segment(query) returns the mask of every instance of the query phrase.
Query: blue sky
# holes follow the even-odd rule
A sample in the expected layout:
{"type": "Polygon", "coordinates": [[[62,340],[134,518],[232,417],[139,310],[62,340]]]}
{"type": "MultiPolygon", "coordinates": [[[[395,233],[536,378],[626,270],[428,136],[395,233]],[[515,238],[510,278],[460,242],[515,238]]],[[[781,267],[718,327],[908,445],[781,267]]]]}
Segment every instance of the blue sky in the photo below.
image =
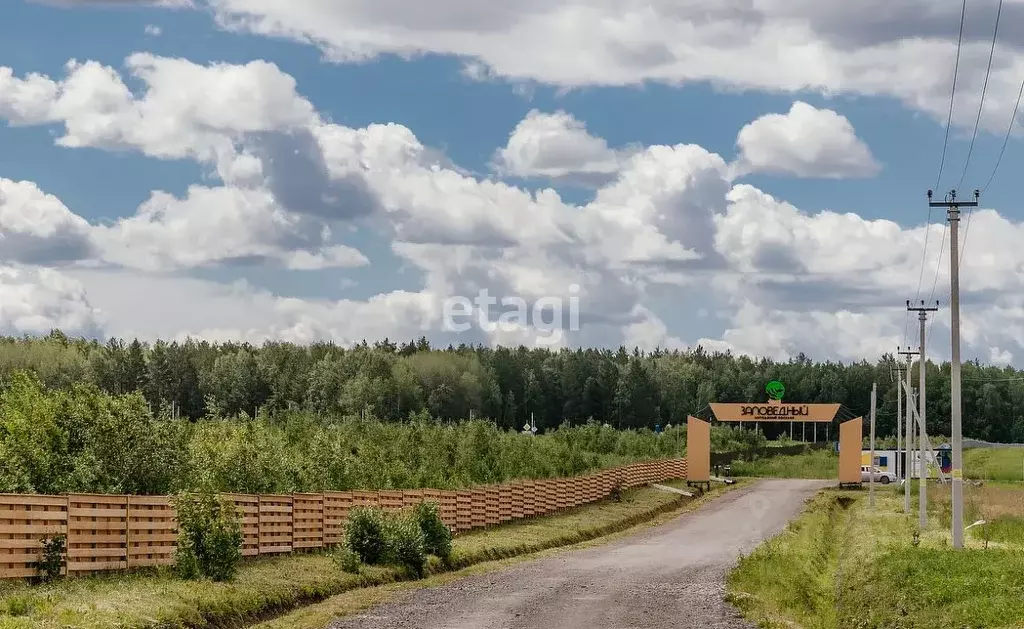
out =
{"type": "MultiPolygon", "coordinates": [[[[729,234],[715,228],[722,240],[765,248],[765,255],[695,249],[726,259],[719,265],[623,269],[614,241],[584,243],[619,261],[588,269],[591,253],[543,251],[573,261],[564,273],[613,275],[621,290],[599,296],[609,279],[594,283],[594,300],[624,301],[613,324],[571,336],[572,343],[689,346],[699,342],[736,351],[784,356],[803,351],[819,357],[870,358],[903,339],[902,301],[917,287],[927,211],[924,190],[933,185],[942,145],[950,55],[956,38],[933,36],[935,78],[900,81],[900,59],[919,60],[914,23],[897,24],[888,41],[852,47],[827,27],[831,3],[760,15],[762,30],[798,19],[809,25],[806,41],[840,60],[821,68],[808,67],[806,84],[786,51],[776,51],[778,67],[751,77],[736,63],[717,62],[713,45],[689,61],[673,50],[678,66],[625,56],[621,68],[604,68],[587,43],[579,49],[580,63],[553,64],[544,54],[566,57],[556,44],[525,44],[521,55],[508,47],[531,14],[469,18],[454,2],[445,29],[452,43],[437,44],[436,27],[404,10],[401,1],[383,5],[350,0],[349,15],[315,0],[288,3],[222,0],[176,9],[66,1],[63,6],[18,0],[0,7],[0,63],[18,81],[35,72],[61,82],[70,58],[112,67],[138,99],[148,88],[124,63],[133,52],[189,61],[197,69],[267,60],[295,81],[297,97],[308,100],[322,122],[350,129],[395,122],[472,182],[499,181],[535,193],[550,187],[560,193],[568,221],[596,212],[589,203],[631,172],[627,156],[663,145],[693,144],[735,166],[745,155],[736,142],[739,130],[768,114],[787,114],[796,101],[807,103],[827,126],[819,129],[792,116],[783,135],[758,137],[767,161],[724,177],[724,188],[749,186],[798,208],[795,219],[775,206],[739,211],[735,201],[712,202],[683,190],[673,192],[671,208],[653,196],[653,230],[694,250],[689,222],[731,216],[729,234]],[[603,139],[618,165],[598,174],[600,184],[579,186],[573,176],[530,175],[530,163],[496,172],[494,158],[531,114],[568,114],[592,139],[603,139]],[[354,63],[333,59],[368,32],[377,33],[376,57],[354,63]],[[820,219],[822,210],[856,214],[848,249],[838,227],[820,219]],[[791,268],[765,264],[773,244],[796,251],[791,268]],[[243,17],[268,19],[271,26],[226,31],[222,24],[243,17]],[[854,140],[874,167],[842,160],[854,140]],[[860,66],[881,51],[893,59],[894,70],[881,63],[869,73],[860,66]],[[784,291],[757,279],[782,269],[788,274],[784,291]],[[839,299],[851,285],[868,296],[876,286],[881,298],[839,299]],[[710,214],[657,222],[681,207],[710,214]],[[770,228],[749,228],[756,216],[788,234],[769,238],[770,228]],[[474,23],[501,22],[501,37],[474,23]],[[886,233],[877,219],[896,221],[902,229],[886,233]],[[466,64],[488,68],[488,77],[473,76],[466,64]],[[639,84],[622,85],[632,63],[639,84]],[[823,174],[832,160],[844,172],[823,174]],[[836,339],[847,333],[873,342],[836,339]],[[835,119],[849,122],[845,136],[835,119]]],[[[102,335],[239,334],[248,338],[325,336],[345,340],[389,330],[324,319],[340,299],[362,317],[381,318],[377,306],[391,313],[401,292],[442,300],[444,291],[478,288],[482,280],[444,258],[444,238],[402,235],[432,221],[429,207],[402,225],[416,194],[393,200],[370,184],[385,211],[356,221],[328,216],[329,243],[357,249],[368,262],[300,270],[267,259],[179,261],[165,269],[122,253],[40,266],[9,253],[4,262],[21,271],[20,283],[48,267],[82,286],[68,315],[44,322],[79,325],[84,333],[102,335]],[[158,299],[193,302],[212,312],[186,327],[133,315],[130,298],[103,297],[121,279],[128,285],[152,286],[158,299]],[[262,310],[249,321],[236,321],[222,301],[202,301],[231,287],[247,293],[238,311],[262,310]],[[296,333],[296,324],[288,297],[310,305],[301,318],[315,331],[296,333]],[[439,248],[429,259],[397,252],[406,241],[439,248]],[[372,304],[382,294],[390,306],[372,304]]],[[[191,186],[239,187],[218,177],[213,163],[190,157],[163,159],[141,144],[85,141],[73,149],[56,143],[71,123],[54,109],[41,121],[0,123],[0,179],[32,183],[87,223],[86,231],[108,224],[119,247],[145,252],[127,229],[116,229],[158,190],[183,199],[191,186]]],[[[1015,47],[1000,48],[986,113],[964,188],[980,187],[989,176],[1013,104],[1015,47]]],[[[1024,163],[1019,137],[1013,137],[982,206],[997,210],[970,238],[983,254],[990,234],[1013,240],[1024,214],[1013,198],[1012,176],[1024,163]]],[[[958,99],[941,188],[953,187],[961,173],[980,92],[979,79],[965,78],[958,99]]],[[[539,244],[522,240],[516,250],[465,253],[475,269],[507,260],[494,289],[520,286],[539,244]]],[[[967,352],[986,360],[1020,362],[1024,333],[1009,328],[1003,336],[966,333],[967,352]]],[[[993,256],[977,269],[989,291],[1013,292],[1024,264],[1009,254],[993,256]]],[[[685,3],[662,19],[709,29],[733,27],[732,19],[693,20],[685,3]]],[[[35,332],[43,318],[0,312],[0,329],[35,332]]],[[[599,9],[604,3],[577,0],[552,3],[550,19],[534,31],[557,27],[559,9],[599,9]]],[[[644,205],[635,194],[609,213],[631,225],[644,205]]],[[[533,167],[564,150],[560,137],[534,146],[533,167]]],[[[981,40],[965,47],[965,77],[988,54],[981,40]]],[[[607,50],[640,44],[624,27],[605,36],[607,50]]],[[[989,317],[1014,317],[1021,304],[1009,302],[977,314],[978,326],[989,317]]],[[[515,220],[521,231],[531,217],[505,218],[498,203],[474,222],[515,220]]],[[[937,242],[930,241],[924,284],[927,293],[936,269],[937,242]]],[[[755,62],[765,55],[753,46],[719,53],[755,62]]],[[[393,335],[408,333],[413,322],[395,318],[393,335]]],[[[248,139],[225,133],[243,155],[248,139]]],[[[542,293],[539,285],[526,289],[528,302],[542,293]]],[[[651,34],[650,49],[671,48],[651,34]]],[[[170,224],[150,225],[156,239],[170,224]]],[[[654,179],[670,182],[673,165],[654,179]]],[[[938,212],[930,234],[941,234],[938,212]]],[[[847,38],[862,32],[854,20],[847,38]]]]}

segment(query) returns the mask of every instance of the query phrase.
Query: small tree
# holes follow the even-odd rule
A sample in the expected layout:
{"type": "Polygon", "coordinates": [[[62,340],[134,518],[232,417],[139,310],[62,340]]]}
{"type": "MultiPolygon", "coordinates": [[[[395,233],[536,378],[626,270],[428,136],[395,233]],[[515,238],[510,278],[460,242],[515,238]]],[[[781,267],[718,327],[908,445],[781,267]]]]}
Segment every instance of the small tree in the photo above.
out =
{"type": "Polygon", "coordinates": [[[66,536],[61,533],[42,539],[42,555],[37,567],[39,578],[42,582],[49,582],[58,579],[61,575],[62,570],[64,563],[64,557],[66,550],[66,536]]]}
{"type": "Polygon", "coordinates": [[[387,543],[386,538],[386,517],[383,511],[377,507],[359,507],[351,509],[346,529],[346,547],[356,553],[363,562],[370,565],[375,565],[384,561],[387,543]]]}
{"type": "Polygon", "coordinates": [[[386,543],[384,559],[386,563],[404,566],[419,578],[423,577],[427,560],[424,535],[416,518],[400,513],[393,513],[385,520],[385,537],[386,543]]]}
{"type": "Polygon", "coordinates": [[[240,519],[232,502],[218,495],[208,492],[179,494],[174,500],[179,530],[178,545],[175,556],[178,573],[183,578],[207,577],[215,581],[229,581],[235,574],[242,557],[241,552],[243,534],[240,519]]]}
{"type": "Polygon", "coordinates": [[[432,502],[422,502],[416,506],[415,515],[424,537],[426,552],[434,555],[446,561],[450,559],[452,548],[452,532],[441,518],[437,504],[432,502]]]}

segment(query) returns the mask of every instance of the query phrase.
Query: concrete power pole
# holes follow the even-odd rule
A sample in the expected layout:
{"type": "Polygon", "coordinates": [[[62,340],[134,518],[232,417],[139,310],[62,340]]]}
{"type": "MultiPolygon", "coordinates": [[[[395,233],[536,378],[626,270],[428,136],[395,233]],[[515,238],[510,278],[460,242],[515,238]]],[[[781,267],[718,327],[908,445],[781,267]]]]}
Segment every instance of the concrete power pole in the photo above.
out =
{"type": "Polygon", "coordinates": [[[913,404],[913,400],[911,396],[911,380],[913,356],[920,352],[899,350],[898,354],[907,356],[906,377],[906,430],[905,441],[906,447],[904,497],[904,513],[910,513],[910,487],[914,474],[912,455],[914,451],[913,442],[913,423],[911,417],[911,411],[913,404]]]}
{"type": "Polygon", "coordinates": [[[877,393],[877,383],[873,383],[871,394],[870,417],[870,448],[869,471],[869,504],[872,509],[875,505],[874,482],[875,450],[876,405],[877,393]]]}
{"type": "Polygon", "coordinates": [[[921,423],[919,438],[919,447],[921,455],[919,491],[919,526],[923,531],[927,526],[927,460],[926,399],[926,325],[928,312],[934,312],[938,310],[938,301],[934,307],[924,305],[923,299],[920,306],[912,306],[908,299],[907,304],[907,311],[918,311],[920,328],[919,365],[919,388],[918,399],[919,409],[918,413],[921,423]]]}
{"type": "Polygon", "coordinates": [[[951,428],[952,450],[952,544],[954,548],[963,548],[962,412],[961,389],[960,324],[959,283],[959,254],[958,231],[960,216],[959,207],[978,207],[979,190],[974,190],[973,201],[965,202],[957,201],[955,189],[949,192],[948,199],[942,202],[932,202],[932,190],[928,190],[929,207],[943,207],[947,209],[947,218],[950,224],[950,272],[951,290],[950,297],[951,319],[951,428]]]}
{"type": "Polygon", "coordinates": [[[906,463],[901,461],[902,443],[903,430],[900,424],[903,416],[903,394],[901,388],[904,367],[897,362],[889,367],[891,372],[895,371],[895,380],[897,384],[897,403],[898,407],[895,425],[895,430],[897,438],[895,469],[898,480],[904,479],[906,474],[906,463]]]}

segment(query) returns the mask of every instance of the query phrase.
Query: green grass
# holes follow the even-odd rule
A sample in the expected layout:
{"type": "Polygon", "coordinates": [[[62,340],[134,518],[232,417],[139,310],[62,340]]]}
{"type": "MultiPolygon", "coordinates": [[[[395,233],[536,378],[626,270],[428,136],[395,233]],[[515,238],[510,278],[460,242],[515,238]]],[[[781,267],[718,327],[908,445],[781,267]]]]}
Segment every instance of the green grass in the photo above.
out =
{"type": "MultiPolygon", "coordinates": [[[[1005,543],[984,547],[984,542],[971,534],[964,550],[953,550],[949,543],[948,516],[943,497],[949,491],[935,484],[930,489],[929,525],[915,547],[916,516],[902,514],[902,492],[894,489],[876,491],[876,508],[870,509],[866,491],[826,490],[813,499],[806,511],[779,536],[763,544],[742,560],[728,578],[729,597],[749,618],[765,628],[800,627],[807,629],[903,629],[931,627],[994,628],[1024,626],[1024,536],[1018,522],[991,529],[990,537],[998,530],[1005,543]]],[[[978,488],[973,504],[980,510],[1003,511],[1016,508],[1021,488],[978,488]],[[985,504],[983,499],[999,496],[992,505],[985,504]]]]}
{"type": "MultiPolygon", "coordinates": [[[[69,627],[89,629],[157,627],[161,629],[235,627],[259,621],[358,588],[395,582],[409,576],[397,569],[367,566],[360,575],[343,574],[327,554],[309,554],[245,562],[233,583],[183,582],[166,570],[143,574],[67,579],[53,584],[37,586],[11,582],[0,583],[0,629],[53,629],[69,627]]],[[[625,492],[623,502],[605,501],[554,515],[465,534],[456,537],[452,567],[457,568],[594,539],[678,510],[695,500],[645,487],[625,492]]],[[[428,568],[434,573],[447,569],[434,559],[428,568]]]]}
{"type": "Polygon", "coordinates": [[[1024,544],[1024,518],[1013,516],[1001,516],[983,526],[976,527],[970,531],[975,538],[997,542],[1013,544],[1024,544]]]}
{"type": "Polygon", "coordinates": [[[775,456],[766,458],[761,458],[754,461],[733,461],[732,466],[732,476],[747,477],[796,478],[819,479],[835,479],[838,474],[838,456],[830,450],[816,450],[804,454],[775,456]]]}
{"type": "Polygon", "coordinates": [[[1024,448],[971,448],[963,450],[965,477],[976,479],[1008,481],[1024,481],[1024,448]]]}

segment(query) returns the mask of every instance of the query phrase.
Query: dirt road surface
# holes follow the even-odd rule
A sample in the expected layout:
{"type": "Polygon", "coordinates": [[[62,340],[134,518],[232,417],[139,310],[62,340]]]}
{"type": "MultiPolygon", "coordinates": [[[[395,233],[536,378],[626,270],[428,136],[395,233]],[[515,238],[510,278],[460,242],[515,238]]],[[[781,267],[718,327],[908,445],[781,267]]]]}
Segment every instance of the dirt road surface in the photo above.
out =
{"type": "Polygon", "coordinates": [[[604,545],[554,555],[486,574],[468,577],[446,585],[412,591],[393,602],[332,623],[332,629],[587,629],[752,628],[724,599],[724,577],[741,553],[748,553],[762,541],[775,535],[802,509],[804,501],[828,483],[803,480],[762,480],[728,493],[665,524],[604,545]]]}

